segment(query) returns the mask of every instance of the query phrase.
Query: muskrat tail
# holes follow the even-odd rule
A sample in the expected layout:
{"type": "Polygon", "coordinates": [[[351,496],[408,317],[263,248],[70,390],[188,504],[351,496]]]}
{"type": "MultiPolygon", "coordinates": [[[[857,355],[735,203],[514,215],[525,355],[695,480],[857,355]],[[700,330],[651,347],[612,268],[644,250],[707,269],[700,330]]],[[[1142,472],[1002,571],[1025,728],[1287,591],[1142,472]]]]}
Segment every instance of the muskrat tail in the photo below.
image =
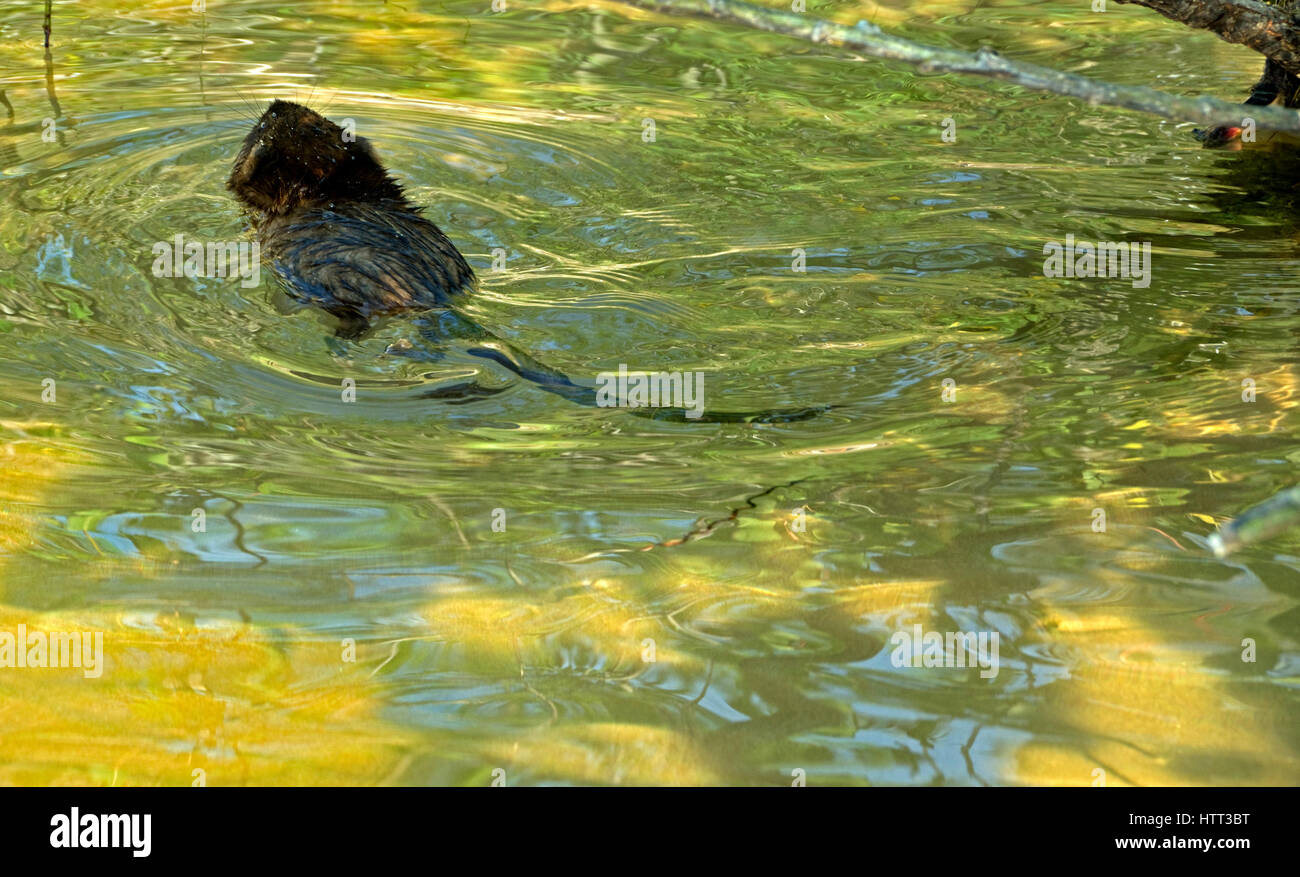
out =
{"type": "MultiPolygon", "coordinates": [[[[491,347],[477,347],[466,350],[470,354],[491,360],[544,390],[586,407],[599,408],[596,389],[578,384],[564,374],[503,343],[514,358],[501,350],[491,347]]],[[[770,411],[709,411],[695,412],[679,407],[633,407],[622,405],[617,407],[635,416],[660,421],[690,423],[785,423],[812,419],[831,410],[835,405],[825,405],[770,411]]]]}

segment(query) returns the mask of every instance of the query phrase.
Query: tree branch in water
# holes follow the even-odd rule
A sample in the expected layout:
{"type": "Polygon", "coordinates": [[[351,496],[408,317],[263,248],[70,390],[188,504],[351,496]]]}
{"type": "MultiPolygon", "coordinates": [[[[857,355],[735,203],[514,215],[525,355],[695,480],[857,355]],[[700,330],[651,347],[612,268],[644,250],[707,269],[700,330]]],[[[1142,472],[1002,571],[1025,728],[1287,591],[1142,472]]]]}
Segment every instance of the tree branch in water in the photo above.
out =
{"type": "Polygon", "coordinates": [[[1290,12],[1253,0],[1114,0],[1118,3],[1138,5],[1154,10],[1163,16],[1193,28],[1211,31],[1226,41],[1246,46],[1277,62],[1290,72],[1300,74],[1300,23],[1290,12]]]}
{"type": "MultiPolygon", "coordinates": [[[[866,21],[850,27],[786,10],[765,8],[737,0],[618,0],[628,5],[664,14],[707,18],[852,50],[872,57],[911,64],[923,72],[954,73],[983,76],[1010,82],[1027,89],[1050,92],[1087,101],[1090,105],[1109,105],[1210,126],[1239,124],[1247,112],[1258,128],[1300,135],[1300,113],[1276,107],[1250,107],[1206,96],[1183,98],[1143,86],[1116,85],[1032,64],[1009,60],[986,48],[973,53],[921,44],[885,33],[866,21]]],[[[1140,0],[1145,5],[1176,5],[1180,0],[1140,0]]],[[[1269,9],[1253,0],[1236,0],[1236,4],[1269,9]]],[[[1205,0],[1181,0],[1193,4],[1205,0]]],[[[1208,0],[1226,5],[1223,0],[1208,0]]]]}

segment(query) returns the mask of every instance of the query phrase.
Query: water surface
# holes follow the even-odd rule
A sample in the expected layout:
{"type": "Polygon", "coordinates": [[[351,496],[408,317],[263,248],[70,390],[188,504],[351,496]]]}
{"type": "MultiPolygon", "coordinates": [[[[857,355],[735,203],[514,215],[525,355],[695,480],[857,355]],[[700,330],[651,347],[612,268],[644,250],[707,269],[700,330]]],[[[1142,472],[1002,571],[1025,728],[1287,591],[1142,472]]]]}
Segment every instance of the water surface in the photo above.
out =
{"type": "MultiPolygon", "coordinates": [[[[1274,158],[1200,150],[1188,126],[964,78],[926,75],[781,38],[598,3],[387,3],[212,4],[203,16],[180,4],[57,4],[53,51],[45,62],[38,12],[16,3],[0,11],[0,86],[14,111],[0,122],[0,630],[102,630],[105,671],[0,669],[0,781],[39,784],[485,783],[704,784],[833,784],[1241,784],[1298,782],[1300,536],[1283,537],[1220,562],[1204,548],[1215,523],[1299,480],[1295,167],[1274,158]],[[576,405],[453,348],[436,363],[387,351],[418,336],[408,321],[390,320],[360,342],[339,344],[321,314],[277,308],[273,284],[152,275],[154,242],[247,240],[246,222],[223,184],[250,121],[273,97],[297,100],[354,123],[482,277],[465,312],[509,342],[577,378],[628,367],[704,372],[710,409],[830,408],[795,423],[670,423],[576,405]],[[1041,248],[1065,239],[1151,242],[1153,281],[1046,279],[1041,248]],[[1000,669],[895,667],[890,636],[914,627],[999,634],[1000,669]],[[427,393],[469,379],[504,391],[467,405],[446,404],[427,393]]],[[[1258,57],[1135,8],[997,3],[824,4],[813,11],[848,23],[864,17],[900,34],[1188,94],[1246,95],[1258,57]]]]}

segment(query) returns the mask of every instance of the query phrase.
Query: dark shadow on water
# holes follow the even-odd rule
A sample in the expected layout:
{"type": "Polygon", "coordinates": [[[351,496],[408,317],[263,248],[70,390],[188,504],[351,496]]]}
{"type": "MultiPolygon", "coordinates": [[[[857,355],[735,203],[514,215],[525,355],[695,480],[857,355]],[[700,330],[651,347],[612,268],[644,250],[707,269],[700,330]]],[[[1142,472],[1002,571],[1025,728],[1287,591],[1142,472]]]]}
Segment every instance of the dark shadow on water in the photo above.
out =
{"type": "Polygon", "coordinates": [[[1295,237],[1300,227],[1300,149],[1278,148],[1224,153],[1214,164],[1215,176],[1208,180],[1207,199],[1219,215],[1215,220],[1219,224],[1233,227],[1234,238],[1265,239],[1276,237],[1295,237]],[[1259,219],[1270,219],[1270,224],[1260,225],[1259,219]],[[1252,220],[1243,224],[1242,219],[1252,220]]]}

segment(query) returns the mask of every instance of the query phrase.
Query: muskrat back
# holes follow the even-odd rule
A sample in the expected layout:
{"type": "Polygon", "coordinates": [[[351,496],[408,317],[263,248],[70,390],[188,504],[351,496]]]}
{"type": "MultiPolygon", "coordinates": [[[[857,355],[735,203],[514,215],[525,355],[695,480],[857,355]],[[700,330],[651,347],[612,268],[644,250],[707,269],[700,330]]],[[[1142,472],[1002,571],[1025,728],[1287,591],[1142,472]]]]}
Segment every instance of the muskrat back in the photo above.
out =
{"type": "Polygon", "coordinates": [[[407,199],[401,187],[388,172],[365,137],[346,137],[343,128],[304,106],[276,99],[245,138],[226,185],[251,212],[263,253],[293,296],[341,318],[348,335],[364,331],[371,316],[446,306],[455,294],[473,284],[474,273],[454,244],[407,199]]]}

